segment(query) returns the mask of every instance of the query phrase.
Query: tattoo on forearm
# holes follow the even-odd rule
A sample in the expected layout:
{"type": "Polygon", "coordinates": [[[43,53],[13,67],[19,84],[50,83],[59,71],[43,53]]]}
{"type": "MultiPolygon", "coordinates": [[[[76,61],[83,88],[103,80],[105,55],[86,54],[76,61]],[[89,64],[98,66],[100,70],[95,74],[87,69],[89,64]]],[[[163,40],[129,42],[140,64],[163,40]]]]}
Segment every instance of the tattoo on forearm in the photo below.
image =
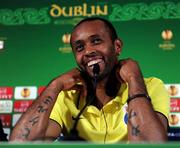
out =
{"type": "MultiPolygon", "coordinates": [[[[38,112],[41,113],[49,111],[48,110],[48,108],[46,108],[42,105],[40,105],[36,108],[38,108],[38,112]]],[[[43,102],[44,104],[49,105],[52,101],[53,100],[49,95],[43,102]]]]}
{"type": "Polygon", "coordinates": [[[132,119],[132,118],[137,116],[137,113],[135,111],[134,112],[132,108],[129,112],[129,120],[132,119]]]}
{"type": "MultiPolygon", "coordinates": [[[[29,120],[29,127],[25,127],[23,133],[22,132],[22,137],[24,137],[24,139],[27,139],[30,134],[31,130],[32,127],[39,122],[40,116],[36,114],[38,116],[36,116],[29,120]]],[[[41,113],[47,112],[48,111],[48,107],[44,107],[50,104],[53,100],[49,95],[43,102],[44,104],[43,105],[39,105],[37,106],[37,110],[38,114],[41,113]]]]}
{"type": "Polygon", "coordinates": [[[132,135],[134,136],[138,136],[140,132],[139,127],[139,125],[135,126],[132,125],[132,135]]]}
{"type": "Polygon", "coordinates": [[[24,128],[24,134],[23,132],[22,137],[24,137],[26,140],[27,138],[28,137],[30,133],[30,129],[27,127],[24,128]]]}
{"type": "MultiPolygon", "coordinates": [[[[25,131],[22,135],[26,140],[30,134],[31,128],[32,127],[25,127],[24,130],[25,131]]],[[[29,126],[34,126],[39,120],[39,116],[37,116],[29,120],[29,124],[30,123],[32,124],[29,126]]]]}
{"type": "Polygon", "coordinates": [[[28,121],[32,124],[33,127],[39,120],[39,116],[35,117],[28,121]]]}
{"type": "Polygon", "coordinates": [[[138,112],[136,112],[132,109],[130,109],[129,114],[129,124],[131,125],[132,131],[131,129],[131,134],[134,136],[139,136],[140,132],[139,125],[133,125],[137,123],[135,121],[138,114],[136,113],[138,112]]]}
{"type": "Polygon", "coordinates": [[[38,108],[38,112],[41,113],[45,112],[49,109],[47,108],[43,108],[45,107],[40,105],[36,108],[38,108]]]}
{"type": "Polygon", "coordinates": [[[48,104],[46,105],[51,104],[49,103],[53,101],[52,97],[48,96],[44,101],[44,104],[48,104]]]}

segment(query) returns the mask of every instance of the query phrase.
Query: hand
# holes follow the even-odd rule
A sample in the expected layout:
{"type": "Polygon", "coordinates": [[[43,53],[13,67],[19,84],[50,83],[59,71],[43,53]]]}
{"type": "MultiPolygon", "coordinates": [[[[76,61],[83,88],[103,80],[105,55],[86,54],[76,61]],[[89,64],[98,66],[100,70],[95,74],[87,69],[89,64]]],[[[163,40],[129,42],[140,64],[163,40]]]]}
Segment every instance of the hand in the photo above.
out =
{"type": "Polygon", "coordinates": [[[54,80],[54,82],[55,82],[57,86],[59,86],[61,90],[77,90],[81,88],[83,87],[81,86],[85,86],[85,83],[82,77],[81,78],[81,74],[80,71],[76,68],[73,69],[68,72],[61,75],[54,80]],[[78,83],[80,83],[83,85],[78,85],[78,83]]]}
{"type": "Polygon", "coordinates": [[[130,82],[131,78],[136,78],[134,79],[139,78],[137,79],[141,78],[139,79],[143,78],[142,75],[140,68],[137,62],[132,59],[124,59],[126,60],[121,60],[120,63],[119,74],[121,79],[125,82],[130,82]]]}

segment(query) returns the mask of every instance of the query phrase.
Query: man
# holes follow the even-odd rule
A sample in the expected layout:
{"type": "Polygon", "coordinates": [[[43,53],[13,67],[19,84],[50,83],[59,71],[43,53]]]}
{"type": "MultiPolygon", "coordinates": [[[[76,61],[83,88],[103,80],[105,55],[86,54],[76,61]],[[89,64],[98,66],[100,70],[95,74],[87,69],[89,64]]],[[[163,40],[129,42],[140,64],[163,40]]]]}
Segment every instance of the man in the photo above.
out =
{"type": "Polygon", "coordinates": [[[118,61],[118,57],[121,53],[122,43],[118,38],[116,32],[111,23],[106,20],[98,18],[88,18],[83,20],[74,27],[71,37],[71,44],[73,52],[79,68],[75,68],[66,73],[63,74],[51,81],[41,95],[36,99],[31,107],[23,115],[17,123],[10,137],[10,140],[24,141],[41,140],[55,140],[62,132],[64,140],[85,140],[90,142],[107,143],[114,143],[123,141],[136,142],[140,142],[144,141],[149,142],[162,142],[167,140],[167,129],[168,123],[167,119],[169,108],[169,98],[162,81],[156,78],[143,79],[143,76],[137,62],[131,59],[129,59],[118,61]]]}

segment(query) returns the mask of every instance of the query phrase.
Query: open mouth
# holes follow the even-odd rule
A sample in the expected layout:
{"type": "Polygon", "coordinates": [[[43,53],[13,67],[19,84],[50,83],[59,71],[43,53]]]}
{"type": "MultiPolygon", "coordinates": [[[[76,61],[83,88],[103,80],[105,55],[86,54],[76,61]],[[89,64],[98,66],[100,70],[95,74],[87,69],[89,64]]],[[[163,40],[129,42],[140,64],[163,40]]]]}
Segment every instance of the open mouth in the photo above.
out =
{"type": "Polygon", "coordinates": [[[98,59],[90,61],[87,63],[88,68],[89,67],[93,66],[93,65],[101,62],[103,60],[101,59],[98,59]]]}

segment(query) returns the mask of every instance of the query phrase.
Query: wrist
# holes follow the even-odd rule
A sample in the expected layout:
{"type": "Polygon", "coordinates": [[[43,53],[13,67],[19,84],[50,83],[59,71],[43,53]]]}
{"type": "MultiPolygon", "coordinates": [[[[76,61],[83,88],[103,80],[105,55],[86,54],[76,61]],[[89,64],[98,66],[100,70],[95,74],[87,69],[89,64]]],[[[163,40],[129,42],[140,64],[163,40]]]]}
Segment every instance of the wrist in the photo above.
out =
{"type": "Polygon", "coordinates": [[[146,86],[144,82],[144,79],[141,77],[136,77],[132,76],[129,80],[128,83],[129,90],[129,94],[130,96],[134,94],[138,94],[145,93],[146,94],[147,93],[146,86]]]}
{"type": "Polygon", "coordinates": [[[141,98],[145,98],[149,101],[151,102],[151,99],[147,93],[137,93],[139,94],[132,95],[128,97],[127,102],[129,105],[130,101],[131,101],[135,99],[141,98]]]}
{"type": "Polygon", "coordinates": [[[144,78],[140,75],[135,76],[137,75],[131,75],[132,76],[129,76],[128,82],[129,84],[134,83],[142,82],[140,83],[144,82],[144,78]]]}

